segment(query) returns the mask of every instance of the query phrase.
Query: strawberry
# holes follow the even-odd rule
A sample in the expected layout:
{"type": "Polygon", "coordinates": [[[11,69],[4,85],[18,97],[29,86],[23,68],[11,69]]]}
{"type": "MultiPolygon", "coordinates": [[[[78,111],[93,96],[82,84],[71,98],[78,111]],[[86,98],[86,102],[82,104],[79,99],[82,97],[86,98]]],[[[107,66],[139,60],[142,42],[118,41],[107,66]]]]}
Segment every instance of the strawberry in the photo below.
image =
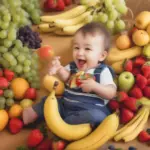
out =
{"type": "Polygon", "coordinates": [[[36,99],[37,93],[35,88],[28,88],[26,92],[25,93],[24,99],[25,98],[32,99],[32,100],[36,99]]]}
{"type": "Polygon", "coordinates": [[[0,77],[4,76],[3,75],[3,71],[0,67],[0,77]]]}
{"type": "Polygon", "coordinates": [[[0,95],[1,97],[4,93],[4,91],[0,89],[0,95]]]}
{"type": "Polygon", "coordinates": [[[68,6],[72,4],[72,0],[64,0],[65,5],[68,6]]]}
{"type": "Polygon", "coordinates": [[[63,11],[65,8],[65,4],[63,0],[57,0],[56,8],[54,8],[58,11],[63,11]]]}
{"type": "Polygon", "coordinates": [[[120,117],[120,121],[122,124],[126,124],[127,123],[134,117],[134,113],[130,110],[126,108],[122,108],[121,111],[120,117]]]}
{"type": "Polygon", "coordinates": [[[9,84],[6,78],[2,77],[0,77],[0,89],[4,89],[8,88],[9,84]]]}
{"type": "Polygon", "coordinates": [[[122,102],[128,98],[128,96],[126,92],[122,91],[121,91],[117,93],[117,100],[120,102],[122,102]]]}
{"type": "Polygon", "coordinates": [[[132,60],[128,59],[126,60],[125,61],[123,65],[124,70],[127,71],[132,72],[133,67],[133,63],[132,60]]]}
{"type": "Polygon", "coordinates": [[[150,86],[146,86],[143,90],[143,95],[148,98],[150,98],[150,86]]]}
{"type": "Polygon", "coordinates": [[[140,98],[144,95],[143,94],[141,89],[137,87],[133,87],[129,92],[129,95],[132,97],[136,98],[140,98]]]}
{"type": "Polygon", "coordinates": [[[35,129],[31,131],[28,137],[27,142],[28,147],[35,147],[42,142],[42,141],[44,137],[43,135],[39,129],[35,129]]]}
{"type": "Polygon", "coordinates": [[[150,86],[150,77],[147,81],[147,86],[150,86]]]}
{"type": "Polygon", "coordinates": [[[141,70],[145,78],[146,76],[146,78],[150,77],[150,61],[146,62],[142,67],[141,70]]]}
{"type": "Polygon", "coordinates": [[[12,118],[11,120],[10,118],[9,125],[9,129],[12,134],[16,134],[16,133],[20,132],[23,127],[23,123],[20,119],[16,118],[12,118]]]}
{"type": "Polygon", "coordinates": [[[108,104],[109,108],[113,111],[115,111],[119,108],[119,104],[118,101],[114,100],[110,100],[108,104]]]}
{"type": "Polygon", "coordinates": [[[55,150],[64,150],[66,145],[66,144],[63,140],[59,140],[57,141],[53,141],[52,144],[52,149],[55,150]]]}
{"type": "Polygon", "coordinates": [[[141,131],[139,135],[138,136],[139,141],[142,142],[146,142],[150,141],[150,134],[146,131],[141,131]]]}
{"type": "Polygon", "coordinates": [[[76,81],[76,85],[79,87],[80,86],[82,82],[80,81],[82,80],[77,78],[76,81]]]}
{"type": "Polygon", "coordinates": [[[136,76],[136,83],[139,88],[142,89],[147,85],[147,80],[143,75],[139,74],[136,76]]]}
{"type": "MultiPolygon", "coordinates": [[[[50,10],[55,10],[56,6],[56,0],[46,0],[48,1],[44,3],[46,3],[45,6],[47,3],[47,8],[50,10]]],[[[46,9],[46,6],[45,7],[46,9]]]]}
{"type": "Polygon", "coordinates": [[[8,81],[11,81],[14,77],[15,76],[14,72],[11,71],[7,69],[4,69],[4,75],[8,81]]]}
{"type": "Polygon", "coordinates": [[[48,150],[52,149],[52,140],[47,138],[43,140],[36,148],[36,150],[48,150]]]}
{"type": "Polygon", "coordinates": [[[134,67],[132,70],[132,74],[135,76],[138,76],[136,75],[141,74],[141,69],[138,67],[134,67]]]}
{"type": "Polygon", "coordinates": [[[136,111],[138,108],[138,106],[136,98],[132,97],[128,97],[123,103],[125,107],[132,111],[136,111]]]}
{"type": "Polygon", "coordinates": [[[137,58],[136,56],[134,63],[134,67],[140,67],[146,62],[146,58],[142,56],[138,56],[137,58]]]}

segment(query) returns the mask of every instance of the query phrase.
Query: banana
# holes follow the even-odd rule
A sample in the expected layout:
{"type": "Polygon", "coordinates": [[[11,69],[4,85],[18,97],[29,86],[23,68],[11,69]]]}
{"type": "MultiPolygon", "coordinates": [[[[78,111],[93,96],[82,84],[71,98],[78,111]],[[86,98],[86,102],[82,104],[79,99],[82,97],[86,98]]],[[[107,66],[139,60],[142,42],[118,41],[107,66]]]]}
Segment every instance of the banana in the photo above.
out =
{"type": "Polygon", "coordinates": [[[117,131],[115,134],[115,136],[120,133],[124,131],[124,129],[125,131],[127,127],[131,125],[136,121],[138,120],[138,119],[144,111],[145,109],[145,107],[142,107],[138,112],[134,118],[128,123],[124,126],[118,130],[117,131]]]}
{"type": "Polygon", "coordinates": [[[55,91],[54,88],[46,100],[44,106],[44,114],[45,120],[48,126],[52,132],[63,139],[70,141],[73,140],[77,140],[84,137],[85,136],[89,134],[92,130],[91,125],[87,123],[88,124],[71,125],[66,123],[61,117],[59,113],[57,100],[55,96],[55,91]]]}
{"type": "Polygon", "coordinates": [[[76,17],[80,15],[86,11],[88,7],[84,5],[80,5],[67,11],[60,14],[49,16],[42,16],[40,17],[41,21],[51,23],[49,22],[53,22],[57,19],[68,19],[76,17]]]}
{"type": "Polygon", "coordinates": [[[148,107],[145,115],[143,119],[140,123],[135,129],[133,132],[123,138],[124,141],[127,142],[134,140],[144,128],[145,125],[148,120],[149,114],[150,112],[148,107]]]}
{"type": "Polygon", "coordinates": [[[144,109],[144,110],[140,117],[132,124],[126,128],[127,129],[123,131],[116,135],[114,138],[115,141],[119,141],[120,140],[124,137],[132,133],[139,124],[143,119],[147,111],[147,109],[144,109]]]}
{"type": "Polygon", "coordinates": [[[54,26],[52,27],[50,27],[48,23],[43,23],[45,24],[40,24],[38,25],[38,29],[42,32],[48,33],[46,32],[52,32],[56,30],[58,28],[54,26]]]}
{"type": "Polygon", "coordinates": [[[62,30],[64,29],[59,28],[53,32],[57,35],[63,35],[61,36],[65,35],[69,35],[62,30]]]}
{"type": "Polygon", "coordinates": [[[123,72],[124,68],[123,70],[123,64],[125,60],[124,59],[113,63],[111,66],[112,67],[116,74],[121,74],[119,73],[123,72]]]}
{"type": "Polygon", "coordinates": [[[67,146],[65,150],[97,150],[95,149],[99,148],[106,142],[110,139],[112,138],[116,131],[119,125],[119,119],[116,113],[114,113],[105,118],[99,126],[90,134],[84,138],[81,139],[77,141],[73,142],[68,145],[67,146]]]}
{"type": "Polygon", "coordinates": [[[83,22],[81,23],[76,25],[68,26],[67,26],[63,28],[63,32],[67,35],[74,35],[77,30],[86,24],[87,23],[83,22]]]}
{"type": "Polygon", "coordinates": [[[65,28],[63,27],[75,25],[81,23],[83,21],[84,21],[85,18],[91,14],[91,11],[87,11],[82,14],[74,18],[70,19],[56,19],[54,22],[55,26],[61,28],[65,28]]]}

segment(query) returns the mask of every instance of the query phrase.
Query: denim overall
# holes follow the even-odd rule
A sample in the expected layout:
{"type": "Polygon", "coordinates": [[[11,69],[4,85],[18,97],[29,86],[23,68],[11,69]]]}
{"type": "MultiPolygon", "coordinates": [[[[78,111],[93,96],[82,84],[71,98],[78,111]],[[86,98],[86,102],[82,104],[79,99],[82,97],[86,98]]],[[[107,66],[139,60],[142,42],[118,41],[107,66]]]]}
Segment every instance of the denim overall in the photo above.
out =
{"type": "MultiPolygon", "coordinates": [[[[66,86],[64,93],[62,97],[63,98],[58,99],[58,102],[60,114],[64,121],[70,124],[77,124],[86,123],[90,123],[95,127],[100,124],[100,122],[104,120],[110,113],[110,112],[106,104],[106,101],[96,95],[97,94],[91,93],[85,93],[80,89],[82,88],[69,88],[69,86],[66,86]]],[[[44,97],[40,102],[34,105],[33,106],[34,111],[35,110],[39,117],[39,119],[43,119],[43,111],[44,103],[46,99],[46,97],[44,97]]],[[[94,75],[96,79],[96,82],[100,83],[100,75],[104,68],[107,67],[108,67],[112,74],[113,75],[114,75],[112,69],[108,66],[102,63],[94,70],[94,75]]],[[[73,74],[77,72],[77,68],[75,64],[75,63],[72,62],[70,65],[70,70],[72,75],[73,74]]]]}

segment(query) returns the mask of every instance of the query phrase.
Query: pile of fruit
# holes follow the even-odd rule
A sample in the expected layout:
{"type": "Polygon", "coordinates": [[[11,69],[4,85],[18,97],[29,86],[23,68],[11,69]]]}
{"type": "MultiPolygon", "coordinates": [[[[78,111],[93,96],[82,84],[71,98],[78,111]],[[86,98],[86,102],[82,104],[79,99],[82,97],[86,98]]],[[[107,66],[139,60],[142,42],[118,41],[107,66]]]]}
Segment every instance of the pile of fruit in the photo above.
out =
{"type": "MultiPolygon", "coordinates": [[[[17,34],[18,36],[18,31],[22,30],[25,25],[31,26],[33,21],[34,25],[40,23],[40,8],[39,1],[37,0],[28,1],[24,0],[17,0],[14,2],[10,0],[4,0],[0,2],[0,63],[3,67],[8,69],[14,72],[16,76],[22,77],[26,79],[30,82],[31,86],[35,88],[39,88],[40,87],[39,83],[38,64],[38,55],[30,48],[35,48],[40,47],[40,46],[39,42],[37,46],[37,44],[33,43],[33,40],[29,43],[25,43],[25,45],[21,38],[19,41],[17,34]]],[[[33,37],[35,42],[35,40],[37,40],[38,39],[33,37]]],[[[29,37],[28,40],[32,40],[29,37]]]]}
{"type": "Polygon", "coordinates": [[[80,0],[80,5],[65,12],[50,16],[41,16],[41,20],[43,23],[38,26],[39,30],[42,32],[52,32],[58,35],[72,35],[80,28],[86,24],[93,21],[102,23],[107,27],[110,32],[114,34],[120,32],[126,28],[125,22],[120,18],[128,12],[128,9],[124,0],[91,0],[93,1],[87,0],[80,0]]]}

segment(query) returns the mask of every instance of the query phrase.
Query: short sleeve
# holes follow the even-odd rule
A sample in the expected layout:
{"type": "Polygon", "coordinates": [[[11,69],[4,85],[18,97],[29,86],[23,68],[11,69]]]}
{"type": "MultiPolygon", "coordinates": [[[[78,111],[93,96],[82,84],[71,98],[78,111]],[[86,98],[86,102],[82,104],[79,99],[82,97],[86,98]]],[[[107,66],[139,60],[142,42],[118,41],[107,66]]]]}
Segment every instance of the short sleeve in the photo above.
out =
{"type": "Polygon", "coordinates": [[[100,79],[100,83],[104,85],[108,85],[111,84],[115,86],[116,88],[116,85],[113,80],[113,77],[109,69],[107,68],[106,68],[101,72],[100,79]]]}
{"type": "Polygon", "coordinates": [[[65,70],[66,68],[69,72],[70,70],[70,64],[69,64],[65,66],[65,70]]]}

